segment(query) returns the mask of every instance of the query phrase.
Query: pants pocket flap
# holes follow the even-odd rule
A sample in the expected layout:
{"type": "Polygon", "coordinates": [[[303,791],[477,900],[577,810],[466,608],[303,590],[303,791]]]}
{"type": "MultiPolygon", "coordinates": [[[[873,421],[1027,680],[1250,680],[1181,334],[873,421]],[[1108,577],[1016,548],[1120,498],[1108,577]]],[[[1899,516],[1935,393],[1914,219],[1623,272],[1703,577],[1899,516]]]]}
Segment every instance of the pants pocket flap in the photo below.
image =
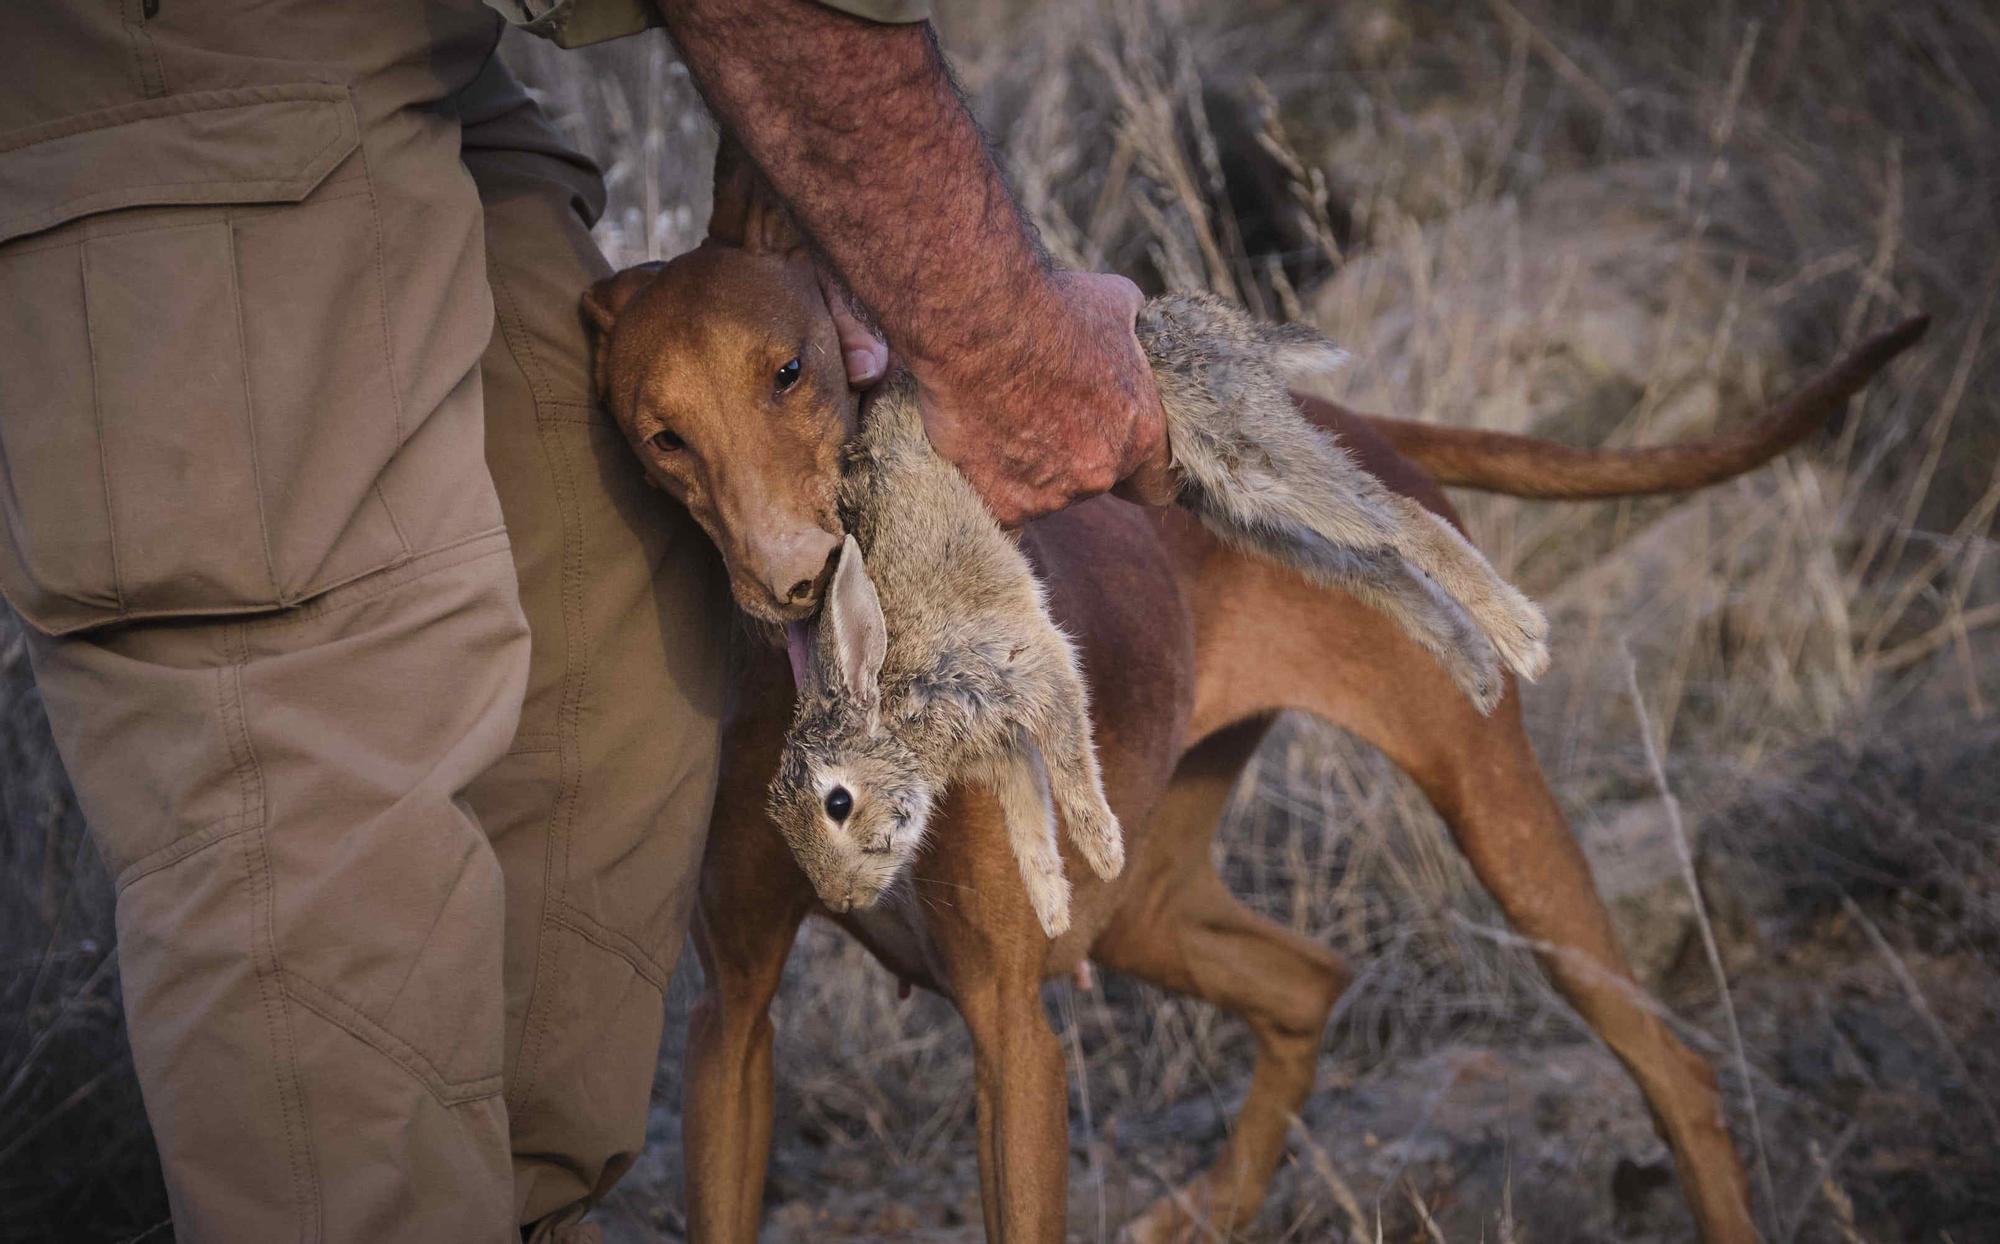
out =
{"type": "Polygon", "coordinates": [[[117,106],[0,136],[0,242],[32,234],[93,213],[136,206],[236,203],[281,203],[302,201],[358,144],[358,124],[346,88],[336,84],[304,83],[195,92],[117,106]]]}

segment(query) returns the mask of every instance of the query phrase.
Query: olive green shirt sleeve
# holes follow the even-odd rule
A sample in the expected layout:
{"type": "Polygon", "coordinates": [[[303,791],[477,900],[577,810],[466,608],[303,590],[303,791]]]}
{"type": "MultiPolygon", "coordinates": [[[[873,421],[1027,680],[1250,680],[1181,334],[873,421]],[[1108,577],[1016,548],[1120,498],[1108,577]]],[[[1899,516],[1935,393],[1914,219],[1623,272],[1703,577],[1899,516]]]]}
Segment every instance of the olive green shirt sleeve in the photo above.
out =
{"type": "MultiPolygon", "coordinates": [[[[661,23],[654,0],[485,0],[514,25],[569,49],[625,36],[661,23]]],[[[824,6],[881,23],[911,23],[929,19],[932,0],[819,0],[824,6]]]]}

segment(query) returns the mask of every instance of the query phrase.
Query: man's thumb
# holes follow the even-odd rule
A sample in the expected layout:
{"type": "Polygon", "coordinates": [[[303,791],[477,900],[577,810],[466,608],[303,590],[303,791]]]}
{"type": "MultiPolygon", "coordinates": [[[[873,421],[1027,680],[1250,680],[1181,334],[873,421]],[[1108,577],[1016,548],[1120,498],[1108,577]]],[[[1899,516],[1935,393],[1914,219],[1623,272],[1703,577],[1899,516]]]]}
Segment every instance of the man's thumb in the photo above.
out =
{"type": "Polygon", "coordinates": [[[875,334],[853,313],[845,293],[834,279],[822,272],[820,278],[822,292],[834,325],[850,387],[858,390],[872,387],[887,373],[889,354],[887,344],[875,334]]]}

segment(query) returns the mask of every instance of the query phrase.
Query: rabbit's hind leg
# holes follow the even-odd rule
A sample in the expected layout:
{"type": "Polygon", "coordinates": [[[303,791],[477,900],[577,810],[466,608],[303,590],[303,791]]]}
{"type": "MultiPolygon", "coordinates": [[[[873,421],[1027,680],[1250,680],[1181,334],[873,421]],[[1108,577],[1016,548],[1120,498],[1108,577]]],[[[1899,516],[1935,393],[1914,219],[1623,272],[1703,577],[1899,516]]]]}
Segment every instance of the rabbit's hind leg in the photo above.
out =
{"type": "Polygon", "coordinates": [[[1350,595],[1390,617],[1437,662],[1482,715],[1489,714],[1497,704],[1505,687],[1497,649],[1459,604],[1443,593],[1436,584],[1398,558],[1391,557],[1383,573],[1355,578],[1343,586],[1350,595]]]}
{"type": "Polygon", "coordinates": [[[1358,548],[1336,542],[1309,527],[1263,525],[1251,549],[1298,571],[1319,586],[1347,593],[1388,615],[1441,665],[1482,714],[1490,712],[1503,690],[1496,647],[1462,606],[1397,554],[1386,549],[1358,548]]]}
{"type": "Polygon", "coordinates": [[[1532,680],[1545,671],[1549,658],[1547,646],[1548,625],[1542,613],[1525,596],[1499,576],[1488,561],[1450,524],[1408,497],[1391,498],[1402,520],[1397,549],[1415,566],[1430,576],[1447,595],[1459,602],[1491,640],[1509,669],[1532,680]]]}

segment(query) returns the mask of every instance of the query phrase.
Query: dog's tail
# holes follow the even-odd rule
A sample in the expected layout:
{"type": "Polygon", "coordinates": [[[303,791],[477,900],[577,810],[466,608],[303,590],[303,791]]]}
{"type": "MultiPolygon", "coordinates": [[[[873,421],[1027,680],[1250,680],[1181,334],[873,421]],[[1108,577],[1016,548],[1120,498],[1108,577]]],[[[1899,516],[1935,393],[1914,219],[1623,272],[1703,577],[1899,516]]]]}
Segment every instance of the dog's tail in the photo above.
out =
{"type": "Polygon", "coordinates": [[[1260,324],[1236,308],[1207,296],[1175,295],[1150,301],[1139,316],[1138,336],[1152,363],[1163,406],[1180,503],[1227,543],[1293,568],[1320,585],[1348,591],[1386,613],[1435,657],[1481,711],[1490,711],[1504,688],[1500,666],[1532,679],[1547,665],[1546,622],[1536,608],[1502,578],[1447,522],[1389,489],[1351,459],[1332,437],[1305,420],[1291,401],[1284,375],[1304,362],[1330,363],[1336,356],[1331,345],[1301,329],[1260,324]]]}
{"type": "Polygon", "coordinates": [[[1439,483],[1527,498],[1580,500],[1690,491],[1749,472],[1801,442],[1890,361],[1924,335],[1930,318],[1919,314],[1871,338],[1741,429],[1689,444],[1627,449],[1589,449],[1518,435],[1359,415],[1399,452],[1429,472],[1439,483]]]}

